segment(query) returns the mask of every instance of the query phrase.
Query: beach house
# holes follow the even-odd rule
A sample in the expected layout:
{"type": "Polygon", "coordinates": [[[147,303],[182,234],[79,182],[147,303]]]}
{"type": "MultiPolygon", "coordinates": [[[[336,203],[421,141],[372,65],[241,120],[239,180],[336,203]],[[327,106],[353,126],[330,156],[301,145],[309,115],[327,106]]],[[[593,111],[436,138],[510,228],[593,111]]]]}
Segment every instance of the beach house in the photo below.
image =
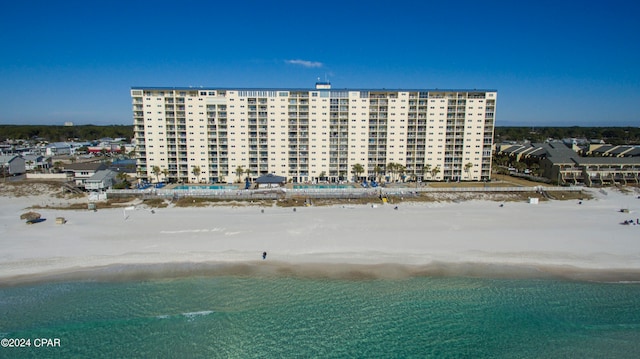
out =
{"type": "Polygon", "coordinates": [[[25,159],[20,156],[16,155],[0,155],[0,173],[4,176],[11,176],[25,173],[26,171],[25,159]]]}

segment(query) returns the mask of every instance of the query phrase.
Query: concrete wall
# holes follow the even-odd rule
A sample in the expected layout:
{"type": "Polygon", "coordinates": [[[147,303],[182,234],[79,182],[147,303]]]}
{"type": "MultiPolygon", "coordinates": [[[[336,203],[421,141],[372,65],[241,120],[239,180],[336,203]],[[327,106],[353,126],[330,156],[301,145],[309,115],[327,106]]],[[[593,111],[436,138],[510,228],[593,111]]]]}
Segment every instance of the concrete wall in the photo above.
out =
{"type": "Polygon", "coordinates": [[[32,179],[53,180],[65,180],[73,178],[69,176],[65,173],[53,173],[49,174],[33,173],[27,173],[26,176],[27,179],[32,179]]]}

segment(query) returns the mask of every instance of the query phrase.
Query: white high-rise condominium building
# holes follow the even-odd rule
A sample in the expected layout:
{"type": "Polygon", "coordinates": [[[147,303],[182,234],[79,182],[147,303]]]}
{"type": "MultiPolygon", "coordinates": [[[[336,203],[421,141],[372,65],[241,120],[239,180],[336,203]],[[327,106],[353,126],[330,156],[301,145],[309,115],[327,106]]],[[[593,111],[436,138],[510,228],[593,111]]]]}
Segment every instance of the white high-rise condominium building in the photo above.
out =
{"type": "Polygon", "coordinates": [[[136,87],[131,88],[138,175],[147,180],[212,183],[237,181],[248,176],[253,178],[270,173],[286,177],[293,182],[354,180],[356,174],[361,179],[478,181],[490,179],[492,148],[497,94],[496,90],[442,90],[332,89],[330,83],[317,83],[315,88],[300,89],[256,88],[190,88],[136,87]]]}

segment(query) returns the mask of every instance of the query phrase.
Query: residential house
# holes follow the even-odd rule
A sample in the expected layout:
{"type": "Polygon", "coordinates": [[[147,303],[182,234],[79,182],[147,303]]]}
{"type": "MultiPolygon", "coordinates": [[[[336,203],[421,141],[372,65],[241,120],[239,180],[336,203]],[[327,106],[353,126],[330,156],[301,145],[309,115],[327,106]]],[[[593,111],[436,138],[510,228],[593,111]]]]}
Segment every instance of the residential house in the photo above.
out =
{"type": "Polygon", "coordinates": [[[24,158],[26,166],[26,170],[29,171],[48,170],[51,166],[51,158],[40,155],[34,154],[26,154],[22,156],[24,158]]]}
{"type": "Polygon", "coordinates": [[[84,181],[84,186],[86,190],[91,191],[102,191],[110,188],[114,185],[117,172],[110,170],[109,169],[96,171],[94,175],[84,181]]]}
{"type": "Polygon", "coordinates": [[[24,158],[17,155],[0,155],[0,172],[4,175],[13,175],[24,174],[26,171],[25,162],[24,158]]]}
{"type": "Polygon", "coordinates": [[[96,172],[107,169],[107,165],[103,163],[92,163],[80,163],[64,164],[64,171],[72,173],[74,177],[74,180],[77,186],[84,187],[85,181],[89,179],[96,174],[96,172]]]}

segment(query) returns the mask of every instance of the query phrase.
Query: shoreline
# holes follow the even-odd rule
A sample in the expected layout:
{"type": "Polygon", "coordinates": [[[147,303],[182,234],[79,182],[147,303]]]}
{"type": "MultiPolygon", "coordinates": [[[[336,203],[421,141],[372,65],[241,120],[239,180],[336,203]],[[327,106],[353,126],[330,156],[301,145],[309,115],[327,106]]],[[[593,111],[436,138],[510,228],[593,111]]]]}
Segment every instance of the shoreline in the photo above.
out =
{"type": "Polygon", "coordinates": [[[41,208],[37,210],[48,220],[31,226],[17,219],[33,203],[51,203],[48,197],[1,197],[0,212],[0,280],[6,284],[55,281],[65,278],[88,280],[94,278],[160,278],[173,275],[189,276],[190,270],[208,275],[242,272],[242,268],[254,275],[285,275],[327,278],[387,278],[432,275],[499,277],[540,276],[559,279],[636,282],[640,280],[640,225],[619,225],[623,221],[639,217],[640,202],[636,194],[615,192],[606,195],[590,189],[593,199],[582,201],[547,201],[536,204],[517,202],[502,203],[483,200],[452,202],[402,203],[396,211],[393,205],[340,205],[329,207],[250,207],[148,208],[140,206],[93,211],[41,208]],[[55,217],[65,217],[67,224],[55,224],[55,217]],[[269,252],[266,261],[261,260],[262,251],[269,252]]]}
{"type": "Polygon", "coordinates": [[[273,261],[266,263],[254,262],[184,262],[136,264],[132,263],[79,268],[69,268],[51,272],[43,272],[4,277],[0,284],[0,288],[70,282],[86,282],[105,283],[184,279],[191,278],[239,277],[272,279],[277,278],[288,278],[318,280],[364,281],[371,280],[406,280],[423,277],[438,278],[453,278],[457,277],[499,280],[547,280],[623,284],[640,284],[640,269],[601,269],[546,265],[455,262],[448,263],[436,262],[424,265],[409,265],[394,263],[364,264],[311,262],[299,263],[273,261]]]}

